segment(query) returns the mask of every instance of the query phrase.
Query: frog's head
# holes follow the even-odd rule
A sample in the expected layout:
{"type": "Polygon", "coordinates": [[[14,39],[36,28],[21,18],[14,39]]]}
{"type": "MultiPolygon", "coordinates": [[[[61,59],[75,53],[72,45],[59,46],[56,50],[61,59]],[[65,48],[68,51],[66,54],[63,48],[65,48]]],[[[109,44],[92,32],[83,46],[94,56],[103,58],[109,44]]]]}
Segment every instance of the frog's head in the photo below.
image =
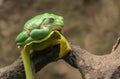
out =
{"type": "Polygon", "coordinates": [[[35,29],[33,28],[47,29],[57,30],[61,30],[64,25],[63,17],[53,14],[45,13],[41,15],[38,15],[33,18],[27,22],[26,23],[24,27],[24,28],[35,29]]]}

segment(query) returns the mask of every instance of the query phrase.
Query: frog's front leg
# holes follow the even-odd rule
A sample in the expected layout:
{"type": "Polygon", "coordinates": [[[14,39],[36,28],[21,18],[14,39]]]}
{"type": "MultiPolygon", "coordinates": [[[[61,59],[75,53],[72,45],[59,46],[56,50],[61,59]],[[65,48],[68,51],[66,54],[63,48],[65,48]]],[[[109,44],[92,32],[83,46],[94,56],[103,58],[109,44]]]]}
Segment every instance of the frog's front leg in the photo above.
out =
{"type": "Polygon", "coordinates": [[[37,40],[41,39],[48,35],[52,30],[48,29],[35,29],[31,31],[30,35],[32,39],[37,40]]]}

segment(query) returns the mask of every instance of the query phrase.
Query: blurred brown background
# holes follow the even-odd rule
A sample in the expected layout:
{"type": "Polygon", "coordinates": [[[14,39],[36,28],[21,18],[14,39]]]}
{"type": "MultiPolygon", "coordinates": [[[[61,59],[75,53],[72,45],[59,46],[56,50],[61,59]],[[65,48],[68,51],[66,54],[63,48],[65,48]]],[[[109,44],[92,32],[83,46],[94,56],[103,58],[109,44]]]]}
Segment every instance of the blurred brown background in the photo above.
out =
{"type": "MultiPolygon", "coordinates": [[[[110,53],[113,46],[119,34],[120,30],[120,4],[120,0],[0,0],[0,50],[0,67],[3,67],[10,64],[16,60],[19,56],[20,55],[20,51],[17,47],[15,43],[15,38],[22,29],[25,22],[29,19],[36,15],[47,12],[50,13],[54,13],[63,16],[65,19],[65,26],[63,30],[64,30],[65,35],[68,39],[68,40],[74,44],[79,45],[80,47],[85,49],[92,53],[97,54],[103,54],[110,53]]],[[[41,79],[39,78],[46,79],[80,79],[80,75],[78,71],[67,64],[63,61],[62,60],[55,62],[54,62],[50,64],[43,69],[36,75],[36,79],[41,79]]]]}

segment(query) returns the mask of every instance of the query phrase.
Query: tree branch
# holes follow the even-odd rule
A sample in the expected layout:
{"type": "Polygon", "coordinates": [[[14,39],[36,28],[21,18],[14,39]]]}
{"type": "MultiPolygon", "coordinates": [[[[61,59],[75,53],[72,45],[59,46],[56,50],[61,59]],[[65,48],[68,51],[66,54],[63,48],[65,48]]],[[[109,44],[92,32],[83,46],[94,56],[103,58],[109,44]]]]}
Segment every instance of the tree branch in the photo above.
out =
{"type": "MultiPolygon", "coordinates": [[[[59,50],[59,44],[54,46],[53,46],[46,49],[42,51],[32,51],[31,58],[31,59],[33,63],[33,67],[35,68],[35,72],[38,72],[40,70],[49,63],[56,60],[54,59],[59,56],[57,56],[59,51],[58,48],[59,50]],[[57,49],[54,49],[55,48],[57,49]]],[[[25,75],[24,68],[23,64],[22,59],[20,56],[14,63],[9,66],[5,67],[0,69],[0,79],[25,79],[25,75]]]]}
{"type": "Polygon", "coordinates": [[[100,56],[92,54],[88,52],[87,51],[80,48],[72,45],[72,50],[70,56],[69,54],[67,58],[69,59],[65,59],[66,61],[70,63],[72,62],[72,64],[72,66],[74,62],[75,64],[74,63],[75,67],[77,67],[82,74],[83,78],[84,79],[120,79],[120,37],[119,37],[116,43],[113,47],[112,52],[109,54],[100,56]],[[72,59],[72,61],[70,60],[72,59]]]}
{"type": "MultiPolygon", "coordinates": [[[[68,63],[74,67],[79,69],[79,70],[82,74],[83,79],[119,79],[120,77],[120,46],[120,37],[119,37],[115,45],[113,46],[112,53],[105,55],[100,56],[96,55],[90,53],[85,50],[84,50],[77,46],[75,46],[71,44],[72,49],[63,59],[68,63]]],[[[59,49],[59,45],[54,45],[56,46],[50,47],[42,51],[33,51],[32,56],[31,54],[31,59],[32,59],[35,70],[35,72],[37,72],[43,68],[44,66],[53,61],[55,61],[55,60],[58,55],[59,49]]],[[[19,57],[13,64],[4,68],[0,69],[0,79],[25,79],[25,76],[23,64],[21,57],[19,57]]]]}

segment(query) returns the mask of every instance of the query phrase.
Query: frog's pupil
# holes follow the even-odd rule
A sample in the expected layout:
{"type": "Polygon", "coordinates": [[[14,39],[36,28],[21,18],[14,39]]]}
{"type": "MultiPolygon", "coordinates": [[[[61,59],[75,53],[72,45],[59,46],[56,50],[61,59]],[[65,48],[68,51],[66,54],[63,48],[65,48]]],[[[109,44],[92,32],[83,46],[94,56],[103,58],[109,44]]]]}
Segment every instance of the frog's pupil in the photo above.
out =
{"type": "Polygon", "coordinates": [[[54,22],[54,18],[49,18],[49,22],[51,23],[54,22]]]}

